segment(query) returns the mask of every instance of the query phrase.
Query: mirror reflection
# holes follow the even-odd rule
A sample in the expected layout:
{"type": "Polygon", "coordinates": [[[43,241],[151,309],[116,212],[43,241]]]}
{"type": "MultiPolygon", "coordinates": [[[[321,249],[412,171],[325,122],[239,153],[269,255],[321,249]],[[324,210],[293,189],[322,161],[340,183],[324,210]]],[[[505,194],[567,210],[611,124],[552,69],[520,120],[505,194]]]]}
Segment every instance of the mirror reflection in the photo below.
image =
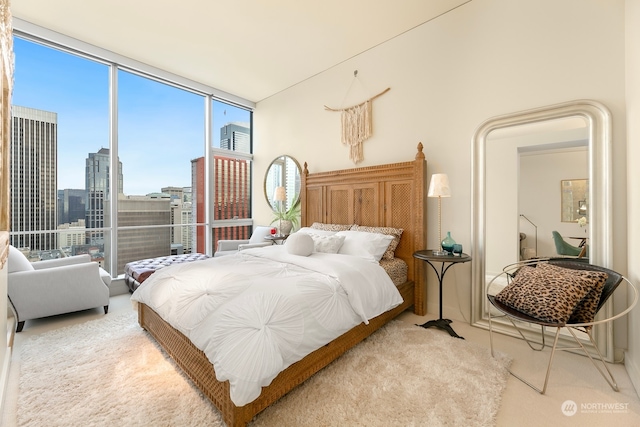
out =
{"type": "MultiPolygon", "coordinates": [[[[592,100],[579,100],[490,118],[481,124],[475,132],[473,142],[472,243],[472,298],[471,311],[472,323],[487,327],[486,283],[507,265],[532,256],[554,256],[556,250],[552,237],[553,229],[568,237],[588,237],[588,258],[591,263],[607,267],[612,264],[611,157],[611,114],[604,105],[592,100]],[[583,177],[589,182],[583,199],[577,200],[577,209],[584,207],[588,214],[588,219],[582,228],[578,222],[562,222],[559,214],[562,199],[558,186],[560,181],[583,177]]],[[[609,332],[602,331],[607,340],[605,352],[609,358],[614,352],[609,345],[609,332]]]]}
{"type": "Polygon", "coordinates": [[[561,208],[561,222],[576,222],[582,218],[588,219],[588,179],[578,179],[576,180],[561,180],[561,199],[562,203],[561,208]]]}
{"type": "Polygon", "coordinates": [[[272,210],[276,212],[283,211],[285,212],[295,205],[299,198],[301,181],[301,168],[298,162],[294,158],[287,155],[282,155],[273,160],[267,170],[264,182],[264,191],[265,197],[272,210]]]}

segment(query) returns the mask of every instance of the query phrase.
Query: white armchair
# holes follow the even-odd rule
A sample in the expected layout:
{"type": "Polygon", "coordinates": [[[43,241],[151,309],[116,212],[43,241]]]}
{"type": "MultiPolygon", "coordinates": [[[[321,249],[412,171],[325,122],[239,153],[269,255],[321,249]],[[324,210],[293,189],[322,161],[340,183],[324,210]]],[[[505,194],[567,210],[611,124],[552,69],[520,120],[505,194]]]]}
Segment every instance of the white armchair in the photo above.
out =
{"type": "Polygon", "coordinates": [[[268,246],[272,245],[272,241],[265,241],[265,237],[270,235],[271,227],[261,226],[257,226],[254,230],[250,239],[246,240],[219,240],[213,257],[217,257],[236,253],[240,250],[257,247],[268,246]]]}
{"type": "Polygon", "coordinates": [[[95,262],[91,262],[90,255],[81,255],[30,263],[24,255],[14,247],[10,246],[8,261],[8,294],[9,304],[14,313],[17,323],[16,332],[21,332],[27,320],[83,310],[103,306],[105,314],[108,312],[110,275],[95,262]]]}

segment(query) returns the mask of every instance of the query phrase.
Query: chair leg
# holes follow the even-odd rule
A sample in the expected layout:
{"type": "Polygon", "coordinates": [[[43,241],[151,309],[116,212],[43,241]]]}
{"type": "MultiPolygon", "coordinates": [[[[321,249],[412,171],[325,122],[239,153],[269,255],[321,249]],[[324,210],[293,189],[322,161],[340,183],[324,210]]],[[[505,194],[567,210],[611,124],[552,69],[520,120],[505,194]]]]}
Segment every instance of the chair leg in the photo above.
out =
{"type": "Polygon", "coordinates": [[[109,305],[105,305],[104,308],[104,313],[107,314],[108,312],[109,305]]]}
{"type": "Polygon", "coordinates": [[[591,330],[585,331],[598,354],[599,360],[598,360],[602,365],[606,371],[608,375],[608,377],[588,351],[587,351],[583,345],[577,337],[572,328],[567,328],[574,338],[575,342],[576,341],[595,367],[600,373],[605,380],[611,387],[614,391],[618,392],[619,390],[617,383],[613,375],[607,366],[601,353],[597,345],[592,336],[591,330]]]}
{"type": "Polygon", "coordinates": [[[16,332],[17,333],[18,333],[22,331],[25,323],[25,321],[19,321],[18,323],[17,321],[16,332]]]}

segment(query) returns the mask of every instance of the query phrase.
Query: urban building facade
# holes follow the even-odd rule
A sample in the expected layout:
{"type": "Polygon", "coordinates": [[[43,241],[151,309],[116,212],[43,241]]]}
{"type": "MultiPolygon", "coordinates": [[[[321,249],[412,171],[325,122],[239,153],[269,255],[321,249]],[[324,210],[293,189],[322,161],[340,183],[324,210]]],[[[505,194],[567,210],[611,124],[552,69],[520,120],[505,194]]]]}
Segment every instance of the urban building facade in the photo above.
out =
{"type": "MultiPolygon", "coordinates": [[[[105,224],[105,203],[111,197],[110,192],[110,162],[109,149],[102,148],[96,153],[89,153],[86,162],[85,176],[86,198],[86,219],[85,221],[87,229],[102,229],[105,224]]],[[[104,244],[104,232],[99,230],[97,231],[88,231],[87,243],[92,244],[104,244]]],[[[118,185],[118,195],[123,193],[123,184],[122,163],[118,160],[118,175],[117,179],[118,185]]]]}
{"type": "Polygon", "coordinates": [[[58,126],[56,113],[13,105],[11,111],[10,180],[10,194],[11,202],[10,215],[11,229],[20,233],[12,233],[10,241],[13,246],[20,248],[29,248],[33,250],[51,250],[57,247],[56,232],[41,232],[55,230],[57,225],[57,136],[58,126]]]}

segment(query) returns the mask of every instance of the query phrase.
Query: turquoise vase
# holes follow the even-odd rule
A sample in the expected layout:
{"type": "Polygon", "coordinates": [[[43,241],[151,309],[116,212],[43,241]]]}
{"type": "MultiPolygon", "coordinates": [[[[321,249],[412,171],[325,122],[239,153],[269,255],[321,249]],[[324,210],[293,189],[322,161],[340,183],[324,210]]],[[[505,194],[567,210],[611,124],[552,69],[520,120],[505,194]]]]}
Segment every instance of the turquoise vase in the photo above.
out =
{"type": "Polygon", "coordinates": [[[442,240],[441,245],[443,250],[449,253],[452,253],[454,244],[456,244],[455,240],[451,237],[450,232],[447,232],[447,236],[442,240]]]}

